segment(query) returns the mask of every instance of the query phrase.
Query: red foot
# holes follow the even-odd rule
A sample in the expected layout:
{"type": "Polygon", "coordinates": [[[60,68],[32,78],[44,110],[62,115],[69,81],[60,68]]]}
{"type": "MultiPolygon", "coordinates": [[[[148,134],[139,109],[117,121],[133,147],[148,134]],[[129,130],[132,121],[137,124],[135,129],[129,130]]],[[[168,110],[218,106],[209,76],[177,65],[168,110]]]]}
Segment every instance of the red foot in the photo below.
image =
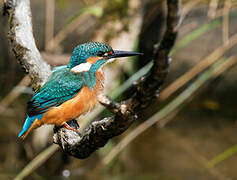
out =
{"type": "Polygon", "coordinates": [[[78,133],[80,132],[76,129],[71,127],[66,123],[63,124],[63,125],[66,129],[71,130],[77,133],[78,133]]]}

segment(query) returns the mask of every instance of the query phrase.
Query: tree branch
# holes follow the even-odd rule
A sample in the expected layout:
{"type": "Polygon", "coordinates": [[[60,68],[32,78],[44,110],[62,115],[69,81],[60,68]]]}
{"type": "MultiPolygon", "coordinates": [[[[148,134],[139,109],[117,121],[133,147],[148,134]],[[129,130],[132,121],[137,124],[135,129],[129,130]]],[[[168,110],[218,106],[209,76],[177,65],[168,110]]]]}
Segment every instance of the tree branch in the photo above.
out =
{"type": "Polygon", "coordinates": [[[113,117],[108,117],[101,120],[93,122],[82,134],[78,134],[64,128],[59,128],[55,129],[54,140],[55,143],[60,145],[62,149],[71,155],[78,158],[86,158],[92,153],[99,148],[104,146],[108,140],[115,136],[119,135],[125,131],[134,121],[137,117],[136,113],[147,107],[155,100],[159,90],[164,81],[164,80],[168,73],[169,64],[170,60],[169,61],[168,55],[170,51],[174,44],[177,35],[178,27],[180,23],[179,2],[178,0],[168,0],[167,3],[168,7],[167,24],[167,28],[165,34],[161,43],[153,55],[154,59],[154,64],[150,72],[146,76],[142,77],[139,81],[135,82],[136,90],[131,98],[123,102],[119,103],[115,103],[110,99],[104,96],[101,96],[98,98],[101,104],[116,115],[113,117]]]}
{"type": "Polygon", "coordinates": [[[36,46],[32,31],[31,13],[30,6],[30,0],[7,0],[4,5],[4,13],[9,15],[9,31],[8,35],[11,45],[13,51],[17,60],[18,60],[21,65],[30,76],[32,80],[32,85],[33,89],[38,89],[42,84],[46,82],[50,74],[51,74],[50,67],[42,58],[36,46]]]}
{"type": "MultiPolygon", "coordinates": [[[[62,127],[54,127],[54,142],[60,146],[65,151],[71,155],[80,158],[86,158],[93,152],[106,144],[109,139],[122,133],[132,124],[137,117],[136,113],[149,106],[154,101],[163,82],[168,73],[169,61],[168,55],[175,41],[179,24],[179,0],[167,0],[168,13],[167,18],[167,26],[165,34],[162,41],[153,55],[154,65],[148,74],[135,83],[136,89],[132,97],[121,103],[117,103],[105,96],[99,96],[98,99],[105,107],[115,114],[115,116],[105,118],[99,121],[92,122],[90,126],[81,134],[68,130],[62,127]]],[[[35,89],[39,88],[48,78],[51,72],[49,66],[42,58],[37,48],[36,47],[32,32],[30,4],[30,0],[8,0],[4,6],[9,15],[9,27],[10,25],[9,37],[13,51],[17,59],[29,74],[33,81],[32,86],[35,89]]],[[[76,121],[71,121],[70,125],[76,128],[78,128],[76,121]]]]}

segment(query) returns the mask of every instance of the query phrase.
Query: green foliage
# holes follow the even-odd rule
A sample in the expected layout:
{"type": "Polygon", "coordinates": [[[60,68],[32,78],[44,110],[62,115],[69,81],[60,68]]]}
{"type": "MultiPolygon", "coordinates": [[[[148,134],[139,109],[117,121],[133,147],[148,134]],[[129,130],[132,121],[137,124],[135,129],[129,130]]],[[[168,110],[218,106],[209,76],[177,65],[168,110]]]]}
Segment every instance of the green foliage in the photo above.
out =
{"type": "Polygon", "coordinates": [[[210,168],[214,167],[215,166],[225,160],[230,157],[236,153],[237,153],[237,145],[233,145],[233,146],[229,148],[222,153],[221,153],[214,158],[210,161],[208,162],[207,167],[210,168]]]}

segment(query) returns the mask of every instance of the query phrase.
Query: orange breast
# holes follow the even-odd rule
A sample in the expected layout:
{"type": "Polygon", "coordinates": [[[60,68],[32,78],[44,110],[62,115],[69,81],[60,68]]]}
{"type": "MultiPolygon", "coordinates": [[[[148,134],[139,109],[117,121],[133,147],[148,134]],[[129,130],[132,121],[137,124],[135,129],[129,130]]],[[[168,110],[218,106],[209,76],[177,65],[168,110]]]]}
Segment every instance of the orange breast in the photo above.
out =
{"type": "Polygon", "coordinates": [[[82,88],[78,94],[73,98],[60,105],[61,106],[51,108],[50,110],[46,112],[41,120],[43,125],[44,124],[57,124],[55,125],[59,126],[63,125],[66,122],[76,118],[94,108],[98,101],[97,100],[97,95],[101,92],[103,91],[104,87],[103,85],[104,79],[102,72],[98,71],[97,74],[97,79],[95,88],[92,90],[87,87],[86,86],[82,88]]]}

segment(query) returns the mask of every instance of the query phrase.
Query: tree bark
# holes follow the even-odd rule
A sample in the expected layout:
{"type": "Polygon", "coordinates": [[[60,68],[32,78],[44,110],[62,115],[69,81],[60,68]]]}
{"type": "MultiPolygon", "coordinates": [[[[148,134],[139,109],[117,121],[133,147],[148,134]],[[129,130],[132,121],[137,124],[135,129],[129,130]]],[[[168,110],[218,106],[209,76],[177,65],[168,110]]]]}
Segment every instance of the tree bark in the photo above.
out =
{"type": "Polygon", "coordinates": [[[16,58],[20,64],[30,76],[32,80],[32,88],[36,90],[40,88],[47,80],[51,73],[50,67],[42,58],[36,46],[34,37],[33,37],[31,16],[30,1],[28,0],[8,0],[4,5],[4,14],[9,14],[9,31],[8,35],[13,52],[16,58]]]}

